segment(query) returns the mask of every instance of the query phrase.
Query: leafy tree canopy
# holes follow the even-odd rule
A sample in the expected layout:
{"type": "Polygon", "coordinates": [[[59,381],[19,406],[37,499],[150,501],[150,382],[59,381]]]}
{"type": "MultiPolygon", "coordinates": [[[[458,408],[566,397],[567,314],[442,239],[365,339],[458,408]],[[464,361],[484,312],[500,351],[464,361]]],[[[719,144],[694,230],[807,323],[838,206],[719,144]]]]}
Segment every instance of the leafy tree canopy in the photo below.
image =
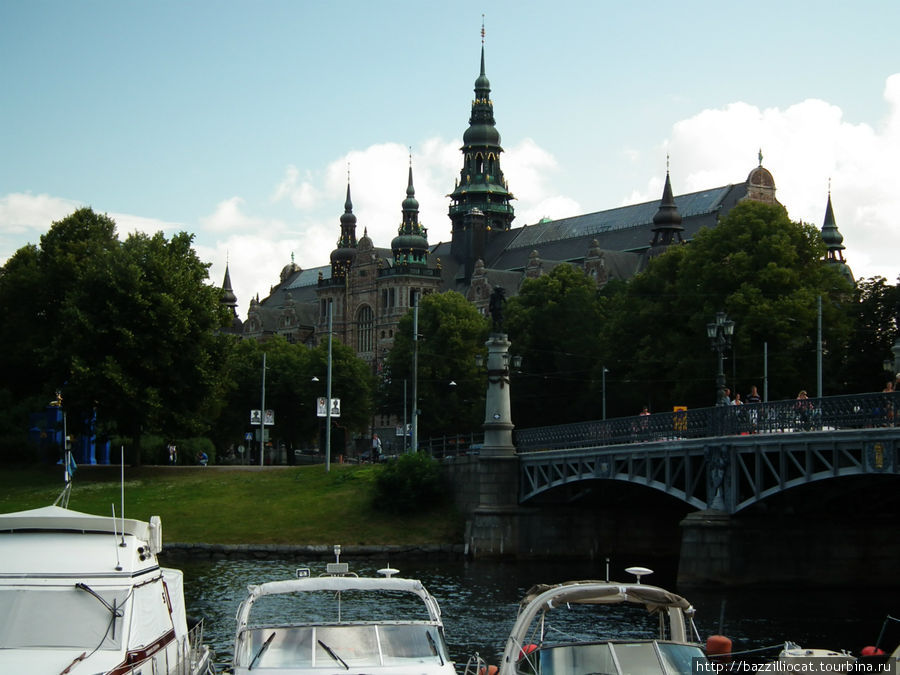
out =
{"type": "Polygon", "coordinates": [[[512,344],[511,350],[523,357],[522,374],[513,374],[512,401],[515,418],[528,420],[528,427],[587,419],[598,419],[601,415],[601,403],[594,398],[594,377],[598,378],[603,361],[599,339],[603,324],[605,300],[598,294],[596,283],[579,269],[565,264],[556,267],[547,275],[525,281],[518,295],[510,299],[506,308],[506,324],[512,344]]]}
{"type": "Polygon", "coordinates": [[[57,223],[41,239],[40,248],[26,247],[15,254],[0,274],[0,297],[4,309],[25,300],[32,314],[19,310],[23,323],[4,331],[3,340],[15,357],[32,356],[18,367],[24,388],[49,393],[61,388],[72,429],[96,412],[102,429],[136,438],[147,429],[170,435],[189,435],[204,430],[209,397],[216,389],[225,340],[216,332],[228,318],[219,300],[221,291],[206,283],[208,264],[202,263],[191,248],[192,236],[181,232],[168,240],[162,235],[132,234],[123,243],[117,239],[114,221],[85,207],[57,223]]]}
{"type": "Polygon", "coordinates": [[[633,411],[645,403],[658,410],[681,404],[697,407],[714,403],[716,362],[706,335],[706,326],[720,310],[735,322],[734,341],[726,366],[726,378],[731,389],[745,393],[753,383],[762,387],[766,346],[771,398],[788,397],[805,388],[814,394],[816,378],[817,300],[822,298],[824,340],[829,349],[827,368],[840,368],[839,359],[851,330],[852,287],[834,267],[823,263],[824,245],[815,226],[790,221],[782,206],[746,201],[735,207],[716,228],[701,230],[689,245],[672,249],[653,261],[612,300],[611,325],[604,335],[606,350],[615,356],[615,371],[628,374],[624,381],[616,382],[622,397],[633,411]]]}
{"type": "MultiPolygon", "coordinates": [[[[214,432],[215,438],[220,447],[227,447],[252,429],[249,422],[251,410],[260,409],[262,402],[262,370],[263,352],[266,357],[265,386],[265,408],[275,411],[275,422],[270,435],[274,443],[284,443],[289,447],[315,446],[322,423],[316,413],[316,399],[326,394],[327,342],[323,341],[317,348],[311,349],[304,345],[290,343],[281,336],[276,336],[263,343],[252,340],[237,341],[232,344],[226,364],[227,391],[220,422],[214,432]]],[[[333,420],[334,425],[351,433],[365,431],[371,420],[374,378],[368,365],[356,356],[352,349],[334,339],[332,346],[332,396],[341,399],[341,417],[333,420]]]]}
{"type": "MultiPolygon", "coordinates": [[[[483,352],[489,329],[488,320],[458,292],[448,292],[439,294],[428,294],[421,299],[418,314],[418,407],[421,411],[419,422],[419,437],[446,435],[478,429],[483,422],[485,383],[484,376],[476,368],[475,355],[483,352]]],[[[381,392],[387,402],[386,409],[403,419],[403,382],[407,381],[407,397],[411,396],[413,345],[413,314],[412,310],[400,320],[392,349],[387,356],[381,392]]]]}

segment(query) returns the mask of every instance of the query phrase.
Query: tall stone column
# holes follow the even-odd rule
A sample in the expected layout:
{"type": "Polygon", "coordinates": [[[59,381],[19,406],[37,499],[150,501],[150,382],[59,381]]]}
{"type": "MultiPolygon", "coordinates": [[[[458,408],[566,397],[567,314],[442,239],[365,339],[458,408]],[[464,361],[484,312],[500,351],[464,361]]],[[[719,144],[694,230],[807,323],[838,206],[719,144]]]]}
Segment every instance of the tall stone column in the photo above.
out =
{"type": "Polygon", "coordinates": [[[510,398],[509,341],[505,333],[491,333],[486,345],[488,349],[487,368],[488,383],[485,408],[485,418],[483,428],[485,433],[483,446],[481,452],[482,456],[511,456],[516,454],[512,439],[512,431],[514,427],[511,416],[510,398]]]}
{"type": "Polygon", "coordinates": [[[506,334],[496,332],[491,334],[486,344],[488,351],[487,367],[488,381],[485,409],[484,440],[478,460],[477,474],[478,490],[478,502],[467,525],[467,551],[473,558],[518,556],[520,540],[519,530],[522,511],[518,504],[518,460],[512,438],[513,423],[511,419],[509,353],[510,344],[506,334]]]}

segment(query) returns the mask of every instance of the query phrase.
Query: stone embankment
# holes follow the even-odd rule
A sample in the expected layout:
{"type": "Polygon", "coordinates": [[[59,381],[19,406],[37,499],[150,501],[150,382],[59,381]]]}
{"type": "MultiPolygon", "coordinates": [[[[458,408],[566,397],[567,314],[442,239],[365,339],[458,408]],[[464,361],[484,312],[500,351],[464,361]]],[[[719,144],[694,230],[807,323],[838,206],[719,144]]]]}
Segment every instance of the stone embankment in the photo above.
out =
{"type": "MultiPolygon", "coordinates": [[[[305,561],[310,560],[334,560],[334,545],[309,545],[305,546],[268,544],[242,544],[234,545],[195,543],[165,543],[163,549],[162,556],[167,559],[217,560],[228,559],[288,559],[305,561]]],[[[367,559],[381,561],[398,559],[439,560],[463,558],[466,550],[463,544],[439,544],[437,545],[341,545],[341,556],[355,561],[367,559]]]]}

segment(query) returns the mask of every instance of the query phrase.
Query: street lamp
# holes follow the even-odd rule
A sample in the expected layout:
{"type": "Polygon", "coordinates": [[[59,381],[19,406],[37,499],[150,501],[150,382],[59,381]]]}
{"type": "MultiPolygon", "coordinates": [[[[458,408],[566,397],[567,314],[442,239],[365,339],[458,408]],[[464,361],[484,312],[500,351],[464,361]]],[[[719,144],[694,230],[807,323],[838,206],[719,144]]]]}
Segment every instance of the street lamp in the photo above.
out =
{"type": "Polygon", "coordinates": [[[900,374],[900,333],[891,350],[893,355],[893,360],[887,359],[883,362],[884,370],[892,374],[900,374]]]}
{"type": "Polygon", "coordinates": [[[606,421],[606,374],[610,371],[603,365],[601,370],[602,394],[602,419],[606,421]]]}
{"type": "Polygon", "coordinates": [[[707,323],[707,335],[710,340],[711,348],[717,352],[718,369],[716,379],[717,394],[716,405],[724,405],[728,403],[725,393],[725,378],[723,366],[723,352],[731,347],[734,325],[734,321],[728,320],[725,312],[718,312],[714,323],[707,323]]]}

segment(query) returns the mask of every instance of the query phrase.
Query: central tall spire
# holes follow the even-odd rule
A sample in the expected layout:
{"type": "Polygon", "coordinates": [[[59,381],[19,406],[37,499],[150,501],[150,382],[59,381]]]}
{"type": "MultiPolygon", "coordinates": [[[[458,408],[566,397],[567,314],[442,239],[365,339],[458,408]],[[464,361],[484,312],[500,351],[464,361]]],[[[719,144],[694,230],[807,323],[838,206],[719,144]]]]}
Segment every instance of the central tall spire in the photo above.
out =
{"type": "Polygon", "coordinates": [[[471,239],[467,217],[475,208],[483,214],[483,226],[487,232],[509,230],[514,217],[514,210],[510,202],[514,197],[509,191],[500,165],[501,139],[495,124],[490,84],[485,72],[485,55],[482,26],[482,39],[480,69],[474,88],[475,97],[472,102],[468,128],[464,134],[462,150],[464,160],[462,170],[454,190],[449,196],[452,200],[449,211],[453,234],[451,250],[453,257],[462,262],[472,256],[471,246],[466,243],[471,239]]]}

